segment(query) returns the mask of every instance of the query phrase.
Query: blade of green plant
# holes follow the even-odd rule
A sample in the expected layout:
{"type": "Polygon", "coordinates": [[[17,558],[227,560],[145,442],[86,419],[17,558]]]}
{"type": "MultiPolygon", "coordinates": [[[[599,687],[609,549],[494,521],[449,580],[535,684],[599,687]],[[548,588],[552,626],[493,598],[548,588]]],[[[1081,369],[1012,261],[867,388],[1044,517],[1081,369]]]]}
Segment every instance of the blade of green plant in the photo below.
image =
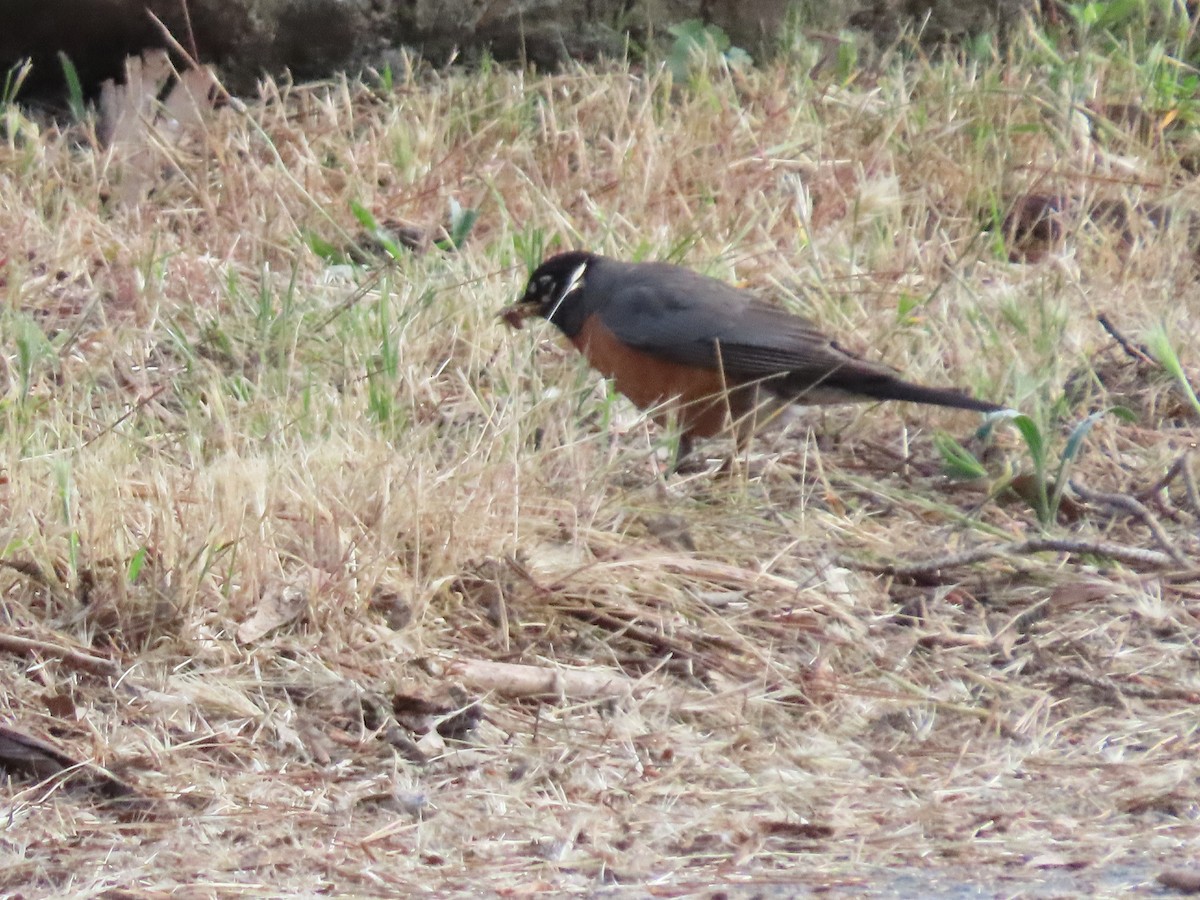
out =
{"type": "Polygon", "coordinates": [[[390,64],[385,64],[377,73],[380,91],[385,95],[390,94],[394,91],[394,76],[390,64]]]}
{"type": "Polygon", "coordinates": [[[1081,422],[1073,429],[1063,450],[1056,475],[1053,491],[1049,502],[1048,513],[1052,520],[1057,517],[1057,513],[1066,484],[1069,470],[1082,449],[1083,442],[1089,432],[1096,422],[1109,411],[1101,410],[1090,415],[1081,422]]]}
{"type": "Polygon", "coordinates": [[[1046,460],[1046,447],[1044,437],[1039,427],[1028,415],[1019,413],[1009,418],[1021,435],[1037,468],[1043,468],[1046,460]]]}
{"type": "Polygon", "coordinates": [[[921,299],[903,291],[897,302],[896,321],[899,325],[908,323],[913,320],[909,314],[923,303],[921,299]]]}
{"type": "Polygon", "coordinates": [[[373,232],[379,229],[379,225],[377,220],[372,212],[360,203],[352,200],[350,203],[350,208],[352,213],[358,222],[366,229],[373,232]]]}
{"type": "Polygon", "coordinates": [[[40,326],[30,317],[20,314],[13,325],[10,333],[16,346],[19,381],[20,385],[20,397],[23,402],[29,398],[38,364],[55,356],[55,350],[40,326]]]}
{"type": "Polygon", "coordinates": [[[1184,370],[1181,362],[1172,345],[1169,337],[1164,326],[1160,324],[1149,331],[1146,336],[1148,346],[1155,358],[1164,369],[1176,380],[1192,407],[1200,414],[1200,400],[1191,385],[1184,370]]]}
{"type": "Polygon", "coordinates": [[[314,233],[305,234],[304,239],[311,251],[324,261],[332,265],[344,263],[347,259],[346,254],[329,242],[314,233]]]}
{"type": "Polygon", "coordinates": [[[544,259],[546,240],[545,233],[542,228],[534,227],[526,232],[515,232],[512,239],[514,251],[524,264],[531,274],[544,259]]]}
{"type": "Polygon", "coordinates": [[[445,251],[458,250],[463,246],[479,216],[479,211],[474,208],[463,208],[455,198],[450,199],[450,227],[448,231],[448,239],[436,242],[436,246],[445,251]]]}
{"type": "Polygon", "coordinates": [[[699,67],[709,60],[723,60],[731,68],[747,67],[753,64],[753,59],[746,51],[733,45],[727,33],[716,24],[708,24],[698,19],[691,19],[669,26],[667,30],[674,40],[666,60],[666,66],[676,81],[685,82],[695,67],[699,67]]]}
{"type": "Polygon", "coordinates": [[[1100,28],[1111,29],[1127,23],[1145,8],[1144,0],[1106,0],[1105,3],[1095,4],[1098,13],[1096,23],[1100,28]]]}
{"type": "Polygon", "coordinates": [[[1044,527],[1052,521],[1047,487],[1046,444],[1041,429],[1027,414],[1015,414],[1011,420],[1025,442],[1034,466],[1034,477],[1037,494],[1035,513],[1044,527]]]}
{"type": "Polygon", "coordinates": [[[391,233],[380,224],[372,212],[364,206],[356,201],[350,201],[351,212],[363,227],[392,259],[398,259],[403,255],[403,251],[391,233]]]}
{"type": "Polygon", "coordinates": [[[388,230],[382,228],[373,233],[374,238],[391,258],[395,260],[399,260],[403,253],[402,247],[388,230]]]}
{"type": "Polygon", "coordinates": [[[987,477],[987,470],[974,455],[947,433],[937,433],[934,437],[934,444],[942,459],[948,474],[952,477],[968,480],[978,479],[987,477]]]}
{"type": "Polygon", "coordinates": [[[70,574],[73,578],[78,571],[80,542],[79,533],[75,526],[75,513],[73,499],[72,469],[69,460],[56,460],[54,464],[54,472],[59,494],[60,509],[63,521],[68,529],[68,557],[70,574]]]}
{"type": "Polygon", "coordinates": [[[74,65],[66,53],[59,51],[58,56],[68,90],[68,107],[75,121],[83,121],[86,114],[86,109],[81,81],[74,65]]]}
{"type": "Polygon", "coordinates": [[[127,582],[134,583],[143,567],[147,556],[147,550],[143,545],[134,555],[130,560],[127,569],[127,582]]]}
{"type": "Polygon", "coordinates": [[[26,57],[6,70],[3,88],[0,92],[0,106],[6,107],[14,104],[24,82],[32,70],[32,60],[26,57]]]}
{"type": "Polygon", "coordinates": [[[745,69],[753,66],[754,62],[753,58],[747,51],[740,47],[732,46],[722,54],[728,66],[733,69],[745,69]]]}
{"type": "Polygon", "coordinates": [[[455,248],[461,247],[465,242],[479,216],[478,209],[468,208],[461,213],[452,224],[452,231],[451,238],[455,248]]]}

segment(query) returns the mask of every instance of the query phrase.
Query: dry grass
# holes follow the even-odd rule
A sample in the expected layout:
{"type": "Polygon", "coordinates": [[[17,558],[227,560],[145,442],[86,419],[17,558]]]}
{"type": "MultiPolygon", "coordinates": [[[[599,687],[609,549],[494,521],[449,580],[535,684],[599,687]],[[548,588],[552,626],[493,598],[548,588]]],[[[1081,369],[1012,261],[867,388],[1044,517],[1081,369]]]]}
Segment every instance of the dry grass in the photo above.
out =
{"type": "MultiPolygon", "coordinates": [[[[262,100],[104,151],[76,128],[37,127],[12,111],[0,158],[3,367],[2,593],[5,645],[0,719],[113,771],[151,804],[117,811],[60,778],[5,783],[0,890],[28,896],[387,894],[420,890],[590,890],[613,881],[676,894],[711,884],[890,885],[885,865],[1036,885],[1068,868],[1123,892],[1200,840],[1197,510],[1181,476],[1144,500],[1177,558],[1167,564],[1038,551],[887,576],[882,567],[1043,536],[1026,504],[946,480],[932,440],[938,428],[968,439],[977,417],[895,404],[815,413],[761,438],[733,477],[658,475],[668,442],[541,328],[511,333],[494,319],[544,249],[580,245],[621,257],[672,258],[788,302],[923,382],[958,385],[1029,411],[1059,452],[1072,425],[1117,397],[1139,420],[1100,419],[1072,475],[1092,490],[1131,495],[1153,485],[1198,439],[1197,419],[1169,378],[1126,356],[1094,319],[1104,309],[1131,339],[1164,320],[1186,365],[1195,366],[1200,297],[1185,221],[1133,231],[1076,224],[1039,262],[1014,263],[987,226],[1024,190],[1191,207],[1196,193],[1162,145],[1104,131],[1020,66],[910,65],[847,86],[810,81],[786,63],[734,76],[714,70],[684,88],[630,66],[543,76],[497,71],[404,77],[387,96],[355,84],[265,89],[262,100]],[[311,234],[343,248],[359,230],[352,204],[415,230],[422,247],[393,263],[335,264],[308,249],[311,234]],[[460,253],[435,249],[452,198],[481,216],[460,253]]],[[[1045,537],[1166,555],[1162,541],[1126,509],[1078,500],[1045,537]]],[[[984,455],[997,477],[1025,458],[1012,430],[984,455]]],[[[1106,100],[1107,73],[1097,62],[1086,75],[1106,100]]]]}

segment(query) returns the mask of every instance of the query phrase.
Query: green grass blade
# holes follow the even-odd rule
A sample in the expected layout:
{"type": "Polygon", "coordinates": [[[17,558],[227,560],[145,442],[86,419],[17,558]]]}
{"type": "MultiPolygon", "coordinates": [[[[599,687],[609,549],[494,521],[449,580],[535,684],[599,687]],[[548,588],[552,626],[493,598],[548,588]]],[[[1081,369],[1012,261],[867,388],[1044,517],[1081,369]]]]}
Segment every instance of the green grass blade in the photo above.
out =
{"type": "Polygon", "coordinates": [[[988,474],[986,469],[973,453],[969,451],[948,434],[939,433],[934,436],[934,445],[940,455],[947,472],[951,477],[966,480],[986,478],[988,474]]]}
{"type": "Polygon", "coordinates": [[[1157,361],[1177,382],[1191,406],[1200,415],[1200,400],[1188,379],[1181,362],[1171,342],[1164,326],[1161,324],[1150,330],[1146,337],[1149,348],[1157,361]]]}
{"type": "Polygon", "coordinates": [[[1102,410],[1088,416],[1073,429],[1061,455],[1052,493],[1049,499],[1048,514],[1052,520],[1056,518],[1061,499],[1067,483],[1068,473],[1074,461],[1081,451],[1084,440],[1096,422],[1106,414],[1108,410],[1102,410]]]}
{"type": "Polygon", "coordinates": [[[68,106],[74,120],[78,122],[83,121],[86,115],[86,108],[82,86],[77,70],[66,53],[59,51],[58,56],[66,83],[68,91],[68,106]]]}

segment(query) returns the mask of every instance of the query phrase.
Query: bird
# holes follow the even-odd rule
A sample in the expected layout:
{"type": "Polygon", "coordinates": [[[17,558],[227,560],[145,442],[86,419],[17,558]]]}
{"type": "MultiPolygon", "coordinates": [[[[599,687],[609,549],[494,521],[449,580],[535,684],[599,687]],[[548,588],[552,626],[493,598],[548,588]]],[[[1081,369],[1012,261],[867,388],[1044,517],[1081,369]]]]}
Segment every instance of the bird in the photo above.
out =
{"type": "Polygon", "coordinates": [[[499,313],[511,327],[520,328],[529,317],[542,317],[557,327],[597,371],[614,382],[617,391],[664,424],[674,421],[681,431],[675,464],[689,455],[696,440],[732,430],[740,448],[757,427],[762,410],[782,404],[821,405],[870,401],[898,400],[995,414],[1006,408],[949,388],[930,387],[906,381],[891,367],[856,356],[822,333],[811,321],[763,301],[753,293],[678,265],[661,262],[627,262],[575,249],[549,257],[532,272],[522,297],[499,313]]]}

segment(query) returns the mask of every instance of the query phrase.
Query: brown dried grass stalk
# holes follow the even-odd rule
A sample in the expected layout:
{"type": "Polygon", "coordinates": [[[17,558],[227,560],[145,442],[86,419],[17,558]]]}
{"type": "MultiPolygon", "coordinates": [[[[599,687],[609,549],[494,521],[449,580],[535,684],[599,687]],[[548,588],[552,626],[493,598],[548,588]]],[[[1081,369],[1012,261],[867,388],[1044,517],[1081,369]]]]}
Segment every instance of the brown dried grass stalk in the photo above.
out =
{"type": "MultiPolygon", "coordinates": [[[[734,477],[658,475],[665,439],[542,329],[510,333],[493,316],[519,290],[537,246],[582,246],[624,257],[675,258],[793,305],[922,381],[958,384],[1034,410],[1082,371],[1099,395],[1126,370],[1091,311],[1115,308],[1130,332],[1168,316],[1175,334],[1197,334],[1200,301],[1178,227],[1143,234],[1132,253],[1120,233],[1076,233],[1043,264],[1015,266],[982,233],[984,210],[1023,190],[1164,190],[1175,178],[1157,147],[1124,144],[1121,156],[1055,113],[1037,79],[946,64],[893,69],[859,85],[812,84],[785,63],[678,87],[657,71],[619,65],[547,75],[419,72],[384,97],[356,82],[265,88],[258,102],[226,105],[186,128],[157,123],[131,160],[81,139],[83,128],[23,125],[0,147],[4,363],[2,519],[4,628],[25,641],[6,645],[0,714],[174,804],[174,819],[121,827],[82,795],[16,781],[6,784],[0,890],[86,897],[110,889],[386,894],[422,888],[582,889],[609,879],[698,885],[772,876],[814,887],[880,865],[1014,866],[1170,858],[1195,837],[1197,582],[1044,551],[1021,560],[986,559],[925,587],[835,565],[838,556],[908,561],[1036,536],[1029,509],[949,484],[932,449],[933,428],[969,433],[972,416],[895,405],[823,411],[761,438],[734,477]],[[510,677],[579,670],[580,695],[529,701],[452,674],[478,662],[510,677]],[[353,204],[416,245],[394,262],[371,254],[353,204]],[[438,251],[451,199],[481,215],[460,252],[438,251]],[[309,249],[311,235],[370,264],[334,263],[309,249]],[[121,678],[71,659],[111,659],[121,678]],[[122,179],[149,174],[147,190],[122,191],[122,179]]],[[[1073,473],[1098,490],[1134,493],[1157,480],[1197,433],[1169,402],[1170,383],[1143,377],[1123,387],[1146,414],[1137,426],[1103,419],[1073,473]]],[[[1090,507],[1066,531],[1081,543],[1155,548],[1140,522],[1090,507]]],[[[1173,485],[1146,501],[1179,552],[1196,559],[1196,512],[1173,485]]]]}

